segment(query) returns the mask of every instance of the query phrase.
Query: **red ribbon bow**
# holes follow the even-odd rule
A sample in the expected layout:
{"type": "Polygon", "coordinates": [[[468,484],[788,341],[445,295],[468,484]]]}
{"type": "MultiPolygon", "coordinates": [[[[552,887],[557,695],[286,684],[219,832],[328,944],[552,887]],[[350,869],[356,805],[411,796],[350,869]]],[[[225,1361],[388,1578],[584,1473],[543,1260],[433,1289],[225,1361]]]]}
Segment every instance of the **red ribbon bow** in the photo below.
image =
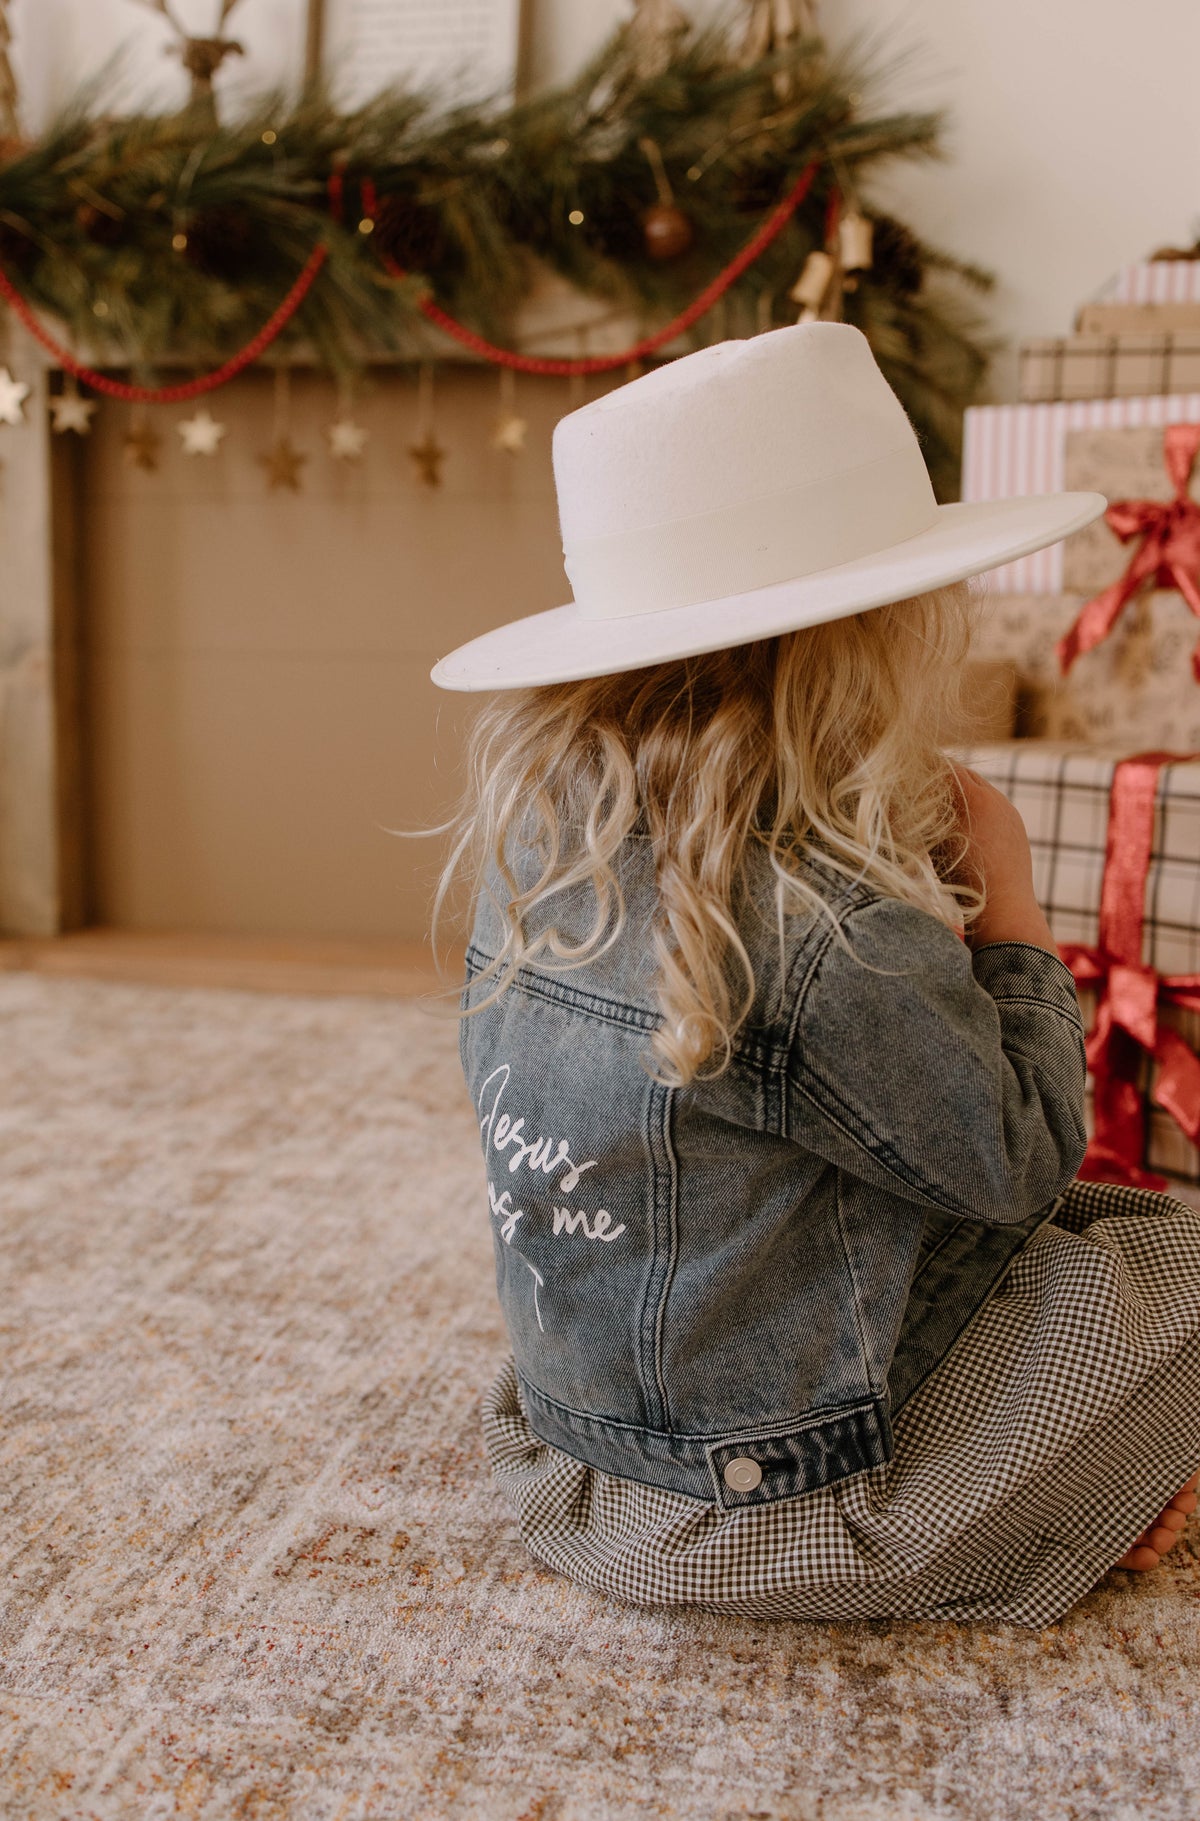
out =
{"type": "Polygon", "coordinates": [[[1158,781],[1163,765],[1200,756],[1148,752],[1121,761],[1114,767],[1096,947],[1065,943],[1059,949],[1078,986],[1097,986],[1100,996],[1094,1023],[1085,1044],[1094,1082],[1094,1134],[1079,1173],[1084,1178],[1165,1190],[1166,1179],[1142,1168],[1145,1135],[1143,1098],[1137,1082],[1143,1051],[1153,1056],[1158,1067],[1150,1099],[1169,1113],[1191,1142],[1200,1144],[1200,1061],[1180,1035],[1157,1021],[1160,1004],[1200,1011],[1200,974],[1163,977],[1142,961],[1144,901],[1151,852],[1158,781]]]}
{"type": "MultiPolygon", "coordinates": [[[[1121,578],[1085,604],[1072,627],[1056,647],[1061,670],[1066,675],[1077,656],[1093,648],[1108,636],[1127,601],[1148,579],[1154,588],[1179,590],[1193,612],[1200,618],[1200,504],[1190,498],[1188,488],[1200,444],[1200,424],[1169,425],[1163,435],[1164,464],[1175,491],[1172,500],[1129,499],[1110,503],[1103,517],[1123,543],[1140,534],[1142,540],[1121,578]]],[[[1192,656],[1193,673],[1200,683],[1200,642],[1192,656]]]]}

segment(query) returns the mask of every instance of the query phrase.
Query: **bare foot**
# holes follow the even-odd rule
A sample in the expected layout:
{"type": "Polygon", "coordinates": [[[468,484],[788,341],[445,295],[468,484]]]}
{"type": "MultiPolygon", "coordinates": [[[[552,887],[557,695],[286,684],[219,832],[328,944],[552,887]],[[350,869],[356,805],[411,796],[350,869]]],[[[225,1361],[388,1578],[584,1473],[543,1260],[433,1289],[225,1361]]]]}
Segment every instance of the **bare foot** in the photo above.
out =
{"type": "Polygon", "coordinates": [[[1193,1475],[1114,1566],[1118,1568],[1140,1572],[1148,1571],[1158,1566],[1161,1559],[1177,1542],[1189,1515],[1197,1509],[1197,1487],[1200,1483],[1200,1472],[1193,1475]]]}

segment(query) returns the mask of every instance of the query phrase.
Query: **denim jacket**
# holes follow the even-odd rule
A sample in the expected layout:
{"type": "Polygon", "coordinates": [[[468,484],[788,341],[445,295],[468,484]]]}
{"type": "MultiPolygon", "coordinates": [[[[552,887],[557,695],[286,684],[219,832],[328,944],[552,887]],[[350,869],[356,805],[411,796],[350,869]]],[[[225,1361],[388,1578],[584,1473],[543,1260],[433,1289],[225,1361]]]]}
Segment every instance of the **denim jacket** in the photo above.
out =
{"type": "MultiPolygon", "coordinates": [[[[890,1459],[893,1415],[944,1355],[1072,1180],[1085,1150],[1083,1032],[1072,978],[1057,957],[1019,941],[969,947],[935,916],[840,876],[812,849],[801,863],[841,923],[850,953],[827,917],[805,910],[778,919],[770,863],[756,847],[736,917],[756,975],[755,1003],[724,1073],[678,1089],[658,1083],[642,1064],[657,1020],[648,929],[656,894],[650,843],[631,836],[619,866],[628,922],[617,942],[581,966],[538,956],[494,1003],[461,1020],[461,1058],[479,1120],[500,1298],[529,1421],[538,1436],[599,1470],[732,1509],[797,1496],[890,1459]]],[[[492,983],[476,984],[501,942],[497,915],[484,894],[468,951],[464,1010],[484,998],[492,983]]],[[[541,913],[567,944],[581,942],[596,919],[591,888],[556,895],[541,913]]]]}

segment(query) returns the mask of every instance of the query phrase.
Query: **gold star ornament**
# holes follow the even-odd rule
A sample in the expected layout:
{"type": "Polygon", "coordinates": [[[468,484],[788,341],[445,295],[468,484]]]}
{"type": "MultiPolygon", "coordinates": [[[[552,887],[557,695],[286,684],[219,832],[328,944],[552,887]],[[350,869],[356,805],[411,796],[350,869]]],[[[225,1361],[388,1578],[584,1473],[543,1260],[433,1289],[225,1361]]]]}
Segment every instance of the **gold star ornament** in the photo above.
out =
{"type": "Polygon", "coordinates": [[[326,434],[331,455],[336,460],[354,462],[361,461],[369,431],[348,418],[339,418],[327,427],[326,434]]]}
{"type": "Polygon", "coordinates": [[[220,443],[227,431],[227,425],[215,420],[205,407],[197,411],[194,416],[177,424],[176,428],[181,439],[183,453],[190,456],[212,456],[218,453],[220,443]]]}
{"type": "Polygon", "coordinates": [[[280,437],[268,452],[257,457],[267,476],[269,489],[273,491],[285,489],[295,492],[300,491],[302,469],[309,457],[297,450],[286,437],[280,437]]]}
{"type": "Polygon", "coordinates": [[[524,451],[528,425],[528,421],[511,412],[506,412],[495,420],[491,441],[492,448],[498,451],[515,455],[524,451]]]}
{"type": "Polygon", "coordinates": [[[126,461],[132,466],[148,472],[157,470],[162,439],[149,423],[139,423],[130,429],[124,439],[124,453],[126,461]]]}
{"type": "Polygon", "coordinates": [[[419,478],[423,484],[432,488],[441,485],[441,467],[447,451],[437,441],[432,429],[427,429],[418,443],[409,445],[408,452],[416,466],[419,478]]]}
{"type": "Polygon", "coordinates": [[[55,434],[75,433],[82,436],[89,435],[91,426],[90,420],[97,408],[97,402],[85,397],[72,387],[51,398],[49,402],[52,420],[52,429],[55,434]]]}
{"type": "Polygon", "coordinates": [[[18,426],[24,423],[23,404],[30,391],[29,385],[15,379],[8,367],[3,365],[0,369],[0,424],[18,426]]]}

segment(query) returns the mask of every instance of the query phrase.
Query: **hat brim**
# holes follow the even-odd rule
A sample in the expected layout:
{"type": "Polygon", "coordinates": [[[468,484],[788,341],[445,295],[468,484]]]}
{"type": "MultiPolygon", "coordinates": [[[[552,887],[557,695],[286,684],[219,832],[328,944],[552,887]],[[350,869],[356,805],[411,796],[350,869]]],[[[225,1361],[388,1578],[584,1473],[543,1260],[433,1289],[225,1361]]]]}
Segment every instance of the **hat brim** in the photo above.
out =
{"type": "Polygon", "coordinates": [[[914,537],[833,568],[715,600],[624,617],[586,618],[573,602],[505,624],[458,647],[434,667],[431,680],[448,691],[480,691],[538,686],[616,673],[738,645],[844,617],[975,575],[1053,544],[1092,522],[1108,506],[1104,494],[1080,491],[982,502],[957,502],[939,506],[934,524],[914,537]]]}

